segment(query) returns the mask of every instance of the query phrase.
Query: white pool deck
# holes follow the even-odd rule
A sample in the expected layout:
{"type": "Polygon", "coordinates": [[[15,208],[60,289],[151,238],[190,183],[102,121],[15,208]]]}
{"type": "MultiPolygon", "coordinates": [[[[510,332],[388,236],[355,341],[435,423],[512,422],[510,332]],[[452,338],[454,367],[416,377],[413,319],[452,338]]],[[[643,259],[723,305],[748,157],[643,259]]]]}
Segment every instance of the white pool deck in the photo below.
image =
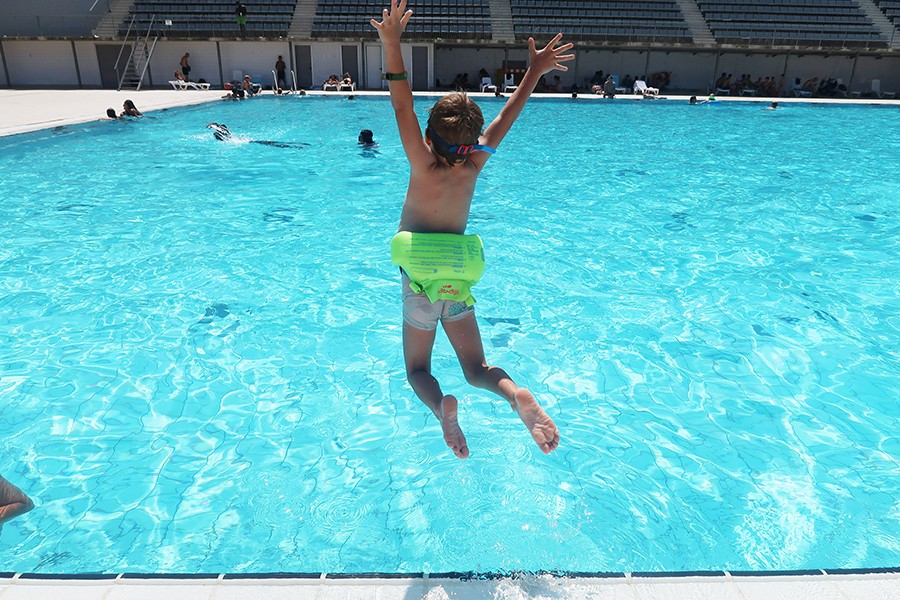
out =
{"type": "MultiPolygon", "coordinates": [[[[569,576],[533,575],[496,578],[429,575],[348,576],[339,574],[285,575],[100,575],[80,574],[39,575],[0,573],[0,600],[233,600],[254,599],[279,600],[384,599],[472,600],[479,599],[518,600],[535,599],[684,600],[900,600],[900,565],[895,569],[874,569],[868,572],[716,573],[605,574],[594,576],[569,576]]],[[[131,99],[144,114],[172,107],[219,101],[224,91],[202,91],[20,90],[0,89],[0,137],[103,119],[109,106],[119,112],[125,99],[131,99]]],[[[855,99],[851,100],[785,98],[781,102],[861,103],[900,106],[900,100],[855,99]]],[[[0,571],[15,563],[0,544],[0,571]]],[[[723,97],[721,101],[770,102],[771,98],[723,97]]],[[[579,100],[609,102],[589,94],[580,94],[579,100]]],[[[669,96],[669,101],[687,102],[687,96],[669,96]]],[[[544,97],[570,98],[570,94],[548,94],[544,97]]],[[[620,96],[620,100],[641,100],[637,97],[620,96]]],[[[358,96],[384,92],[357,92],[358,96]]]]}
{"type": "Polygon", "coordinates": [[[589,577],[526,576],[490,579],[471,579],[455,577],[345,577],[332,575],[283,577],[226,576],[203,575],[201,579],[168,577],[110,576],[100,579],[30,579],[26,576],[14,576],[0,579],[0,600],[64,599],[69,600],[240,600],[250,599],[281,600],[340,600],[353,599],[406,600],[476,600],[575,599],[624,600],[893,600],[900,598],[900,573],[860,574],[778,575],[747,575],[719,574],[672,576],[644,576],[628,575],[589,577]]]}
{"type": "MultiPolygon", "coordinates": [[[[184,91],[162,90],[123,91],[105,90],[94,90],[0,89],[0,137],[32,131],[105,119],[106,108],[113,108],[120,113],[125,99],[132,99],[140,111],[146,113],[172,107],[218,101],[225,92],[221,90],[188,90],[184,91]]],[[[778,98],[777,102],[787,104],[794,102],[873,104],[900,106],[900,99],[842,99],[778,98]]],[[[577,101],[594,102],[644,101],[639,96],[621,95],[612,100],[603,99],[596,95],[581,93],[577,101]]],[[[769,103],[774,99],[736,96],[719,96],[719,100],[727,102],[746,102],[769,103]]],[[[688,103],[688,96],[668,95],[665,100],[688,103]]],[[[309,91],[311,95],[345,96],[349,93],[309,91]]],[[[553,98],[571,98],[569,94],[541,94],[534,97],[553,98]]],[[[362,91],[353,93],[358,96],[387,94],[384,92],[370,92],[362,91]]],[[[489,97],[493,94],[472,93],[472,97],[489,97]]],[[[264,96],[272,96],[271,92],[266,91],[264,96]]],[[[430,96],[441,92],[429,92],[430,96]]],[[[255,99],[244,100],[251,103],[255,99]]]]}

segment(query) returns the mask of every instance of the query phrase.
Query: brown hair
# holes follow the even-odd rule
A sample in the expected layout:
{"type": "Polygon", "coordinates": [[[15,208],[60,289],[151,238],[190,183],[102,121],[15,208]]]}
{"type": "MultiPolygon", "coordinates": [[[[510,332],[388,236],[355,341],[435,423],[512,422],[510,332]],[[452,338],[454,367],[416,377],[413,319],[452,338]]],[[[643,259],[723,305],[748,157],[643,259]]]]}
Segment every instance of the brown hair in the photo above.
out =
{"type": "Polygon", "coordinates": [[[431,108],[428,122],[428,126],[434,129],[438,135],[451,144],[471,144],[476,143],[482,131],[484,124],[484,119],[481,109],[463,92],[451,92],[442,98],[431,108]]]}

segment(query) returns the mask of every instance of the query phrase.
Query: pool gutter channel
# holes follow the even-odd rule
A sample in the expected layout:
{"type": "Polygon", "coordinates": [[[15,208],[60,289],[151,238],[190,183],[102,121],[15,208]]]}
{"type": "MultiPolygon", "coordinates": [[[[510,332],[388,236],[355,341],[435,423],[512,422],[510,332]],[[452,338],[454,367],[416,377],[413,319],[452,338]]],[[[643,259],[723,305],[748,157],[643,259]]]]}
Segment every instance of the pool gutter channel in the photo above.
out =
{"type": "Polygon", "coordinates": [[[737,577],[760,578],[764,577],[773,578],[815,576],[878,575],[900,575],[900,567],[879,567],[875,568],[819,569],[740,571],[698,571],[585,572],[538,571],[534,572],[414,572],[410,573],[392,572],[327,573],[297,572],[221,573],[148,573],[128,572],[116,574],[108,573],[28,573],[0,572],[0,580],[85,581],[116,580],[157,580],[180,581],[214,580],[225,581],[282,579],[331,581],[344,580],[451,580],[468,581],[479,580],[520,579],[526,577],[550,577],[560,579],[647,579],[728,578],[737,577]]]}

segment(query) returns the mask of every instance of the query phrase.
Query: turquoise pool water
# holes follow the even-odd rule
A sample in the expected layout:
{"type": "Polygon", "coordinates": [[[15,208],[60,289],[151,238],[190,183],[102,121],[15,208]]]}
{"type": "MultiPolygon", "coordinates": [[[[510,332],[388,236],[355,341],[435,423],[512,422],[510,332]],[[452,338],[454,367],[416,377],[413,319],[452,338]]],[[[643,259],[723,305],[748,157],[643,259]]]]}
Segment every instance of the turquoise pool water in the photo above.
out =
{"type": "MultiPolygon", "coordinates": [[[[616,571],[876,567],[900,564],[900,177],[900,112],[896,108],[790,105],[773,113],[756,104],[693,107],[673,102],[536,101],[529,105],[479,182],[469,228],[484,238],[489,266],[476,295],[487,355],[535,392],[562,430],[562,445],[551,457],[542,455],[504,403],[466,385],[447,341],[439,336],[433,368],[447,391],[458,393],[472,457],[459,462],[444,445],[439,427],[405,383],[400,345],[399,282],[386,250],[399,216],[407,172],[387,99],[265,98],[159,112],[139,122],[103,122],[1,139],[0,260],[0,472],[35,498],[36,510],[5,525],[0,538],[4,570],[23,572],[483,571],[512,570],[616,571]],[[242,141],[218,143],[204,125],[224,121],[242,141]],[[355,136],[364,127],[374,129],[378,151],[359,151],[355,136]],[[250,139],[309,143],[299,150],[246,143],[250,139]]],[[[499,111],[499,100],[480,101],[489,120],[499,111]]],[[[422,119],[431,100],[418,100],[422,119]]]]}

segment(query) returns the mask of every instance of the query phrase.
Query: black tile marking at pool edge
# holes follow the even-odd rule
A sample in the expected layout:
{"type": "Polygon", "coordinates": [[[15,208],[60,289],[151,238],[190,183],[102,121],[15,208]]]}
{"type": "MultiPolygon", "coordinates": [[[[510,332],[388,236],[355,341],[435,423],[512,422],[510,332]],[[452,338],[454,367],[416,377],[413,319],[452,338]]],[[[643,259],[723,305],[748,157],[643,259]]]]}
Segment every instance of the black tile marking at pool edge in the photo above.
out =
{"type": "Polygon", "coordinates": [[[363,572],[361,573],[327,573],[325,576],[326,579],[420,579],[424,578],[424,573],[391,573],[369,572],[363,572]]]}
{"type": "MultiPolygon", "coordinates": [[[[325,573],[325,579],[420,579],[427,576],[432,579],[484,580],[515,579],[527,576],[549,575],[556,578],[625,578],[629,575],[636,578],[725,577],[726,571],[686,571],[634,572],[627,575],[620,572],[574,572],[544,571],[528,572],[514,571],[505,573],[490,572],[392,573],[325,573]]],[[[19,573],[19,579],[42,580],[112,580],[118,578],[136,580],[144,579],[151,580],[214,580],[220,578],[234,580],[261,579],[319,579],[324,574],[318,573],[265,572],[261,573],[233,573],[227,574],[205,573],[107,573],[19,573]]],[[[900,566],[867,568],[742,571],[727,571],[728,575],[742,577],[815,576],[832,575],[871,575],[900,573],[900,566]]],[[[16,572],[0,572],[0,579],[11,579],[17,576],[16,572]]]]}
{"type": "Polygon", "coordinates": [[[20,575],[20,579],[45,580],[111,580],[116,578],[117,574],[99,573],[83,573],[79,574],[57,573],[25,573],[20,575]]]}
{"type": "Polygon", "coordinates": [[[122,573],[122,579],[178,579],[191,580],[214,579],[218,579],[219,574],[213,573],[122,573]]]}
{"type": "Polygon", "coordinates": [[[821,575],[823,574],[823,570],[814,569],[807,569],[803,570],[782,570],[760,571],[728,571],[732,576],[745,577],[767,577],[790,576],[821,575]]]}
{"type": "Polygon", "coordinates": [[[683,571],[661,572],[635,572],[631,573],[631,576],[637,578],[665,578],[670,577],[674,578],[693,577],[725,577],[726,573],[723,571],[699,571],[683,571]]]}
{"type": "Polygon", "coordinates": [[[269,572],[265,573],[233,573],[225,574],[223,579],[230,580],[259,579],[319,579],[322,575],[318,573],[280,572],[269,572]]]}
{"type": "Polygon", "coordinates": [[[839,568],[833,569],[824,569],[826,574],[833,575],[858,574],[875,574],[900,573],[900,567],[883,567],[879,568],[851,568],[843,569],[839,568]]]}

